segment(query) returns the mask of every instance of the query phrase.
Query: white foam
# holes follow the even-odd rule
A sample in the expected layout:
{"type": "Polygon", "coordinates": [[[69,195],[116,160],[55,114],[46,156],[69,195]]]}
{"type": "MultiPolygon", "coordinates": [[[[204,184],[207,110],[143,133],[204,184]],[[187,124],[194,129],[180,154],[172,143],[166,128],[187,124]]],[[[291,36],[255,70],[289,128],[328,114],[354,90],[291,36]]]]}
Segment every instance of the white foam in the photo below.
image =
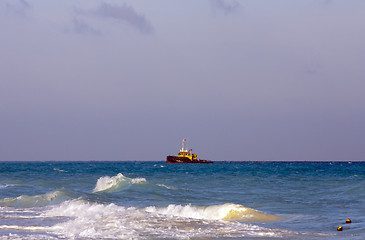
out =
{"type": "Polygon", "coordinates": [[[0,189],[7,188],[7,187],[16,186],[13,184],[0,184],[0,189]]]}
{"type": "Polygon", "coordinates": [[[209,220],[235,220],[245,222],[263,222],[274,221],[279,219],[279,217],[274,215],[269,214],[250,208],[238,204],[226,203],[227,204],[207,206],[205,207],[200,206],[184,205],[186,206],[172,204],[167,207],[156,207],[152,206],[146,208],[146,211],[161,214],[172,216],[189,218],[209,220]]]}
{"type": "Polygon", "coordinates": [[[147,182],[145,178],[133,178],[135,179],[131,179],[131,183],[134,184],[144,183],[147,182]]]}
{"type": "MultiPolygon", "coordinates": [[[[159,167],[163,168],[164,167],[166,166],[160,165],[159,166],[159,167]]],[[[154,167],[156,167],[159,165],[156,164],[154,164],[154,167]]]]}
{"type": "Polygon", "coordinates": [[[71,217],[71,220],[54,225],[50,230],[59,235],[69,238],[91,238],[95,239],[102,238],[131,238],[139,235],[133,229],[132,225],[137,223],[134,221],[130,221],[132,215],[133,216],[138,217],[138,211],[134,215],[135,209],[133,208],[126,209],[128,208],[118,206],[114,204],[105,205],[93,203],[89,203],[81,200],[73,200],[64,202],[60,205],[49,210],[44,213],[44,216],[49,217],[57,217],[62,216],[71,217]]]}
{"type": "Polygon", "coordinates": [[[1,235],[1,240],[8,240],[6,239],[13,240],[25,240],[23,239],[32,240],[47,240],[60,239],[47,234],[30,234],[26,235],[26,236],[13,233],[9,233],[8,235],[1,235]]]}
{"type": "Polygon", "coordinates": [[[0,230],[22,230],[35,231],[44,230],[44,228],[43,227],[29,226],[13,225],[0,225],[0,230]]]}
{"type": "Polygon", "coordinates": [[[172,190],[176,190],[179,188],[169,186],[162,184],[158,184],[156,185],[162,187],[172,190]]]}
{"type": "Polygon", "coordinates": [[[66,172],[68,171],[57,168],[53,168],[54,171],[62,172],[66,172]]]}
{"type": "Polygon", "coordinates": [[[130,178],[126,177],[121,173],[119,173],[115,176],[111,177],[107,176],[99,178],[93,191],[94,192],[106,191],[109,192],[114,192],[127,188],[131,185],[134,184],[138,184],[147,182],[145,178],[130,178]]]}
{"type": "MultiPolygon", "coordinates": [[[[153,211],[146,211],[147,209],[128,208],[112,204],[105,205],[94,203],[89,203],[82,200],[69,200],[57,206],[50,207],[42,216],[48,218],[64,219],[63,221],[47,229],[47,233],[55,234],[62,238],[72,239],[76,238],[97,239],[105,238],[116,239],[150,239],[161,238],[178,239],[201,238],[224,238],[231,237],[240,238],[248,236],[270,237],[274,236],[278,237],[290,234],[289,232],[282,230],[265,228],[250,224],[238,222],[191,219],[193,213],[185,209],[195,210],[202,208],[189,205],[181,208],[189,218],[178,218],[153,211]]],[[[169,209],[176,213],[176,208],[171,205],[164,210],[169,209]]],[[[149,210],[158,208],[155,207],[149,207],[149,210]]]]}

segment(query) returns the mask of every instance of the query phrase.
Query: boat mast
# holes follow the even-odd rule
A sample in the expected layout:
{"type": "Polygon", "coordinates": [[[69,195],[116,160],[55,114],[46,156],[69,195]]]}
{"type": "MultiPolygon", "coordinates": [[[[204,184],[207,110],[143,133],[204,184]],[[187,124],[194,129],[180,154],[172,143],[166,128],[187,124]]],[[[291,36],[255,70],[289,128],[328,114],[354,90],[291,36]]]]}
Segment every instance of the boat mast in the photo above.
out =
{"type": "Polygon", "coordinates": [[[184,144],[185,146],[186,139],[184,139],[186,138],[182,139],[182,147],[180,151],[181,152],[186,152],[185,148],[184,150],[184,144]]]}

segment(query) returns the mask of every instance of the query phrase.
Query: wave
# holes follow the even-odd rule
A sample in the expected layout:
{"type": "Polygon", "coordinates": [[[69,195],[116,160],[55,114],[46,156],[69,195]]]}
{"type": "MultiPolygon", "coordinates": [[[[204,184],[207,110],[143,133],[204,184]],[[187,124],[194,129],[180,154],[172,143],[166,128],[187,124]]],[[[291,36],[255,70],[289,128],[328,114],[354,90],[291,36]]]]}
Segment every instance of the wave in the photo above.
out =
{"type": "Polygon", "coordinates": [[[54,171],[62,172],[66,172],[68,171],[57,168],[53,168],[54,171]]]}
{"type": "Polygon", "coordinates": [[[155,207],[153,206],[145,208],[147,212],[155,213],[179,217],[199,219],[210,220],[232,220],[242,222],[269,222],[278,220],[280,217],[275,215],[269,214],[250,208],[246,207],[242,205],[230,203],[220,205],[204,206],[200,206],[184,205],[186,206],[172,204],[167,207],[155,207]]]}
{"type": "MultiPolygon", "coordinates": [[[[191,210],[199,210],[206,209],[206,212],[210,210],[213,212],[206,215],[200,213],[201,218],[211,219],[223,217],[212,217],[214,209],[219,209],[228,208],[228,204],[207,207],[181,206],[180,207],[186,218],[178,218],[164,214],[160,214],[155,211],[165,212],[168,209],[173,212],[175,216],[178,215],[175,204],[165,208],[150,207],[146,208],[140,208],[119,206],[115,204],[104,204],[88,202],[81,199],[72,199],[55,206],[51,206],[40,215],[47,219],[57,219],[62,221],[48,228],[47,232],[55,234],[61,238],[70,238],[100,239],[104,238],[117,239],[146,239],[165,238],[169,239],[210,238],[232,238],[255,237],[277,237],[291,235],[294,233],[285,230],[266,228],[255,225],[233,221],[219,221],[195,219],[194,216],[197,218],[191,210]]],[[[239,209],[244,206],[232,204],[235,205],[235,209],[239,209]]]]}
{"type": "Polygon", "coordinates": [[[3,189],[8,187],[15,186],[15,184],[0,184],[0,189],[3,189]]]}
{"type": "Polygon", "coordinates": [[[179,188],[169,186],[162,184],[157,184],[157,186],[172,190],[176,190],[179,188]]]}
{"type": "Polygon", "coordinates": [[[58,204],[70,198],[67,193],[61,190],[57,190],[55,191],[54,191],[43,194],[32,196],[22,195],[18,197],[12,198],[5,198],[0,200],[0,206],[21,207],[27,208],[28,207],[40,207],[49,205],[58,204]]]}
{"type": "Polygon", "coordinates": [[[158,166],[162,168],[167,167],[163,165],[160,165],[154,164],[154,167],[157,167],[158,166]]]}
{"type": "Polygon", "coordinates": [[[136,239],[138,232],[133,229],[133,226],[141,226],[134,218],[138,218],[138,211],[136,212],[136,216],[134,216],[135,209],[133,208],[128,209],[122,206],[118,206],[112,203],[107,205],[103,204],[89,202],[83,199],[75,199],[67,201],[44,212],[42,216],[46,218],[58,218],[67,217],[68,221],[61,222],[49,228],[49,231],[54,233],[63,238],[68,238],[72,239],[79,238],[96,239],[109,238],[114,239],[118,238],[125,239],[136,239]]]}
{"type": "Polygon", "coordinates": [[[146,183],[147,182],[145,178],[129,178],[120,173],[119,173],[115,176],[111,177],[107,176],[99,178],[93,191],[94,193],[97,192],[116,192],[127,188],[134,184],[146,183]]]}

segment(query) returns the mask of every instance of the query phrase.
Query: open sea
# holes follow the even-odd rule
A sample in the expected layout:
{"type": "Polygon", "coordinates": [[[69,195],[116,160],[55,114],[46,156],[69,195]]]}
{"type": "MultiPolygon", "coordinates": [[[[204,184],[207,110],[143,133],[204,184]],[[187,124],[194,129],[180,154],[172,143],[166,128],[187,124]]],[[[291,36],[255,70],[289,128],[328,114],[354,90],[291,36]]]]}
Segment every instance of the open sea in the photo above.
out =
{"type": "Polygon", "coordinates": [[[167,164],[163,162],[98,162],[0,162],[0,239],[243,239],[365,239],[365,162],[218,162],[211,164],[167,164]],[[352,220],[351,224],[344,223],[348,217],[352,220]],[[342,226],[344,231],[337,231],[337,226],[342,226]]]}

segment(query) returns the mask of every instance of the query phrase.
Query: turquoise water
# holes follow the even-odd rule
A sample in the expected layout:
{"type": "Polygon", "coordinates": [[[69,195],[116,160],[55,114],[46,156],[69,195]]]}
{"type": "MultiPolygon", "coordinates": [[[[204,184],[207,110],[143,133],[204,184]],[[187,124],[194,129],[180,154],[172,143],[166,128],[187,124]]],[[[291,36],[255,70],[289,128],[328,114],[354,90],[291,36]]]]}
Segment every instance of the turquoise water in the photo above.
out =
{"type": "Polygon", "coordinates": [[[324,162],[320,163],[292,162],[254,162],[234,163],[220,162],[212,164],[167,164],[163,162],[0,162],[0,239],[243,239],[365,239],[365,162],[324,162]],[[336,230],[340,224],[344,229],[341,233],[336,230]],[[347,218],[351,218],[352,224],[344,223],[347,218]]]}

